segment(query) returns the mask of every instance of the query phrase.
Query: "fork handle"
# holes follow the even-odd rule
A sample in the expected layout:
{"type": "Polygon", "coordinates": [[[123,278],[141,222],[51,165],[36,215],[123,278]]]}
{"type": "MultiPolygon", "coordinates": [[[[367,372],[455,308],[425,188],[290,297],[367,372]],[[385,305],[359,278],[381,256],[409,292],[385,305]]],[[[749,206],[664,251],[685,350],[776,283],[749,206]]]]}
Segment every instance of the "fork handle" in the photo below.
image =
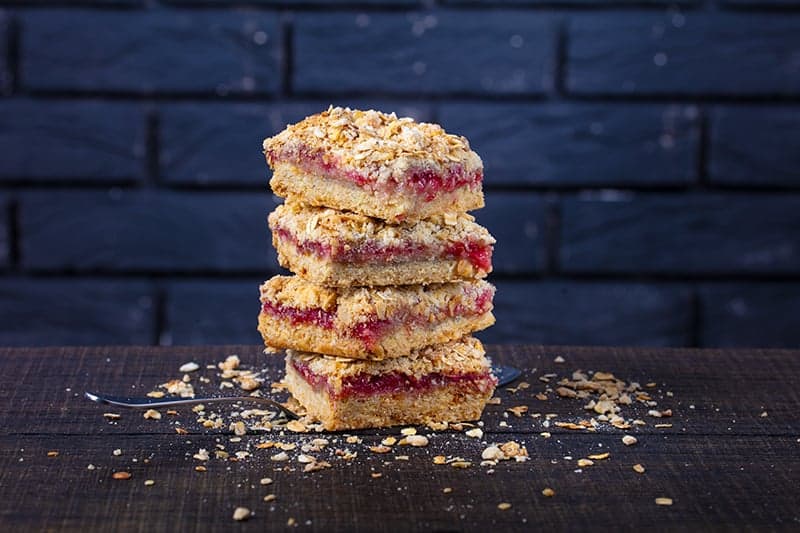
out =
{"type": "Polygon", "coordinates": [[[245,401],[252,401],[266,403],[284,412],[289,419],[299,419],[298,415],[288,409],[278,402],[269,398],[248,396],[238,397],[217,397],[195,398],[171,398],[163,399],[159,398],[137,397],[121,397],[89,392],[87,390],[84,397],[95,402],[128,408],[143,408],[166,407],[206,403],[222,402],[245,401]]]}

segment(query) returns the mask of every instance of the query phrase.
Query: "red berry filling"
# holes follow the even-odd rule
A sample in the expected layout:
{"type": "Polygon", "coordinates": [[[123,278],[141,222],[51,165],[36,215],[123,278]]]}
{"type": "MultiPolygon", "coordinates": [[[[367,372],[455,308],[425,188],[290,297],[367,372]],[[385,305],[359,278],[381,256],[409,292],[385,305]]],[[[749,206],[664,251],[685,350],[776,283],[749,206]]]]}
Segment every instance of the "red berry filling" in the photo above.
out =
{"type": "Polygon", "coordinates": [[[461,242],[450,243],[445,251],[445,256],[460,259],[467,259],[475,268],[486,272],[490,271],[492,267],[491,263],[493,250],[491,246],[473,241],[461,242]]]}
{"type": "Polygon", "coordinates": [[[262,309],[264,313],[289,321],[293,325],[300,325],[313,324],[326,329],[332,329],[334,326],[334,319],[335,313],[328,312],[320,308],[311,308],[303,309],[286,306],[268,301],[263,303],[262,309]]]}
{"type": "Polygon", "coordinates": [[[392,394],[413,392],[418,393],[441,387],[456,386],[460,389],[486,393],[493,389],[497,382],[496,378],[489,373],[468,373],[451,375],[439,373],[433,373],[417,377],[398,372],[393,372],[375,375],[363,373],[345,378],[342,383],[342,389],[337,393],[333,392],[326,376],[320,375],[313,372],[307,363],[293,359],[292,364],[295,370],[315,389],[324,389],[339,400],[349,397],[367,397],[382,394],[392,394]]]}
{"type": "Polygon", "coordinates": [[[300,253],[311,254],[321,258],[327,258],[332,256],[332,247],[319,241],[311,240],[301,241],[295,238],[294,234],[284,228],[276,227],[273,230],[277,235],[280,240],[291,242],[300,253]]]}
{"type": "Polygon", "coordinates": [[[378,319],[377,317],[357,324],[350,330],[350,335],[360,340],[367,348],[372,349],[378,344],[378,342],[390,328],[392,321],[385,319],[378,319]]]}

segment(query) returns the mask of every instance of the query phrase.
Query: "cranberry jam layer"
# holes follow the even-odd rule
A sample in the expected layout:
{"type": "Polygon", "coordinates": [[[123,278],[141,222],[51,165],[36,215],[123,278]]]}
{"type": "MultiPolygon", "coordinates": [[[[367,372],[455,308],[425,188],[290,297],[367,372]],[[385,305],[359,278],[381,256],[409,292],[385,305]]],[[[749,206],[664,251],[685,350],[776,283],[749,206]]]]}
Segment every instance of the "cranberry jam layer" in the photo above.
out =
{"type": "Polygon", "coordinates": [[[451,213],[416,222],[392,225],[372,217],[325,208],[311,207],[290,202],[280,206],[269,215],[269,224],[280,264],[305,279],[325,286],[377,286],[437,283],[484,278],[492,269],[491,259],[495,240],[484,227],[477,224],[472,216],[464,213],[451,213]]]}
{"type": "Polygon", "coordinates": [[[446,133],[439,125],[415,122],[412,118],[399,118],[394,114],[331,107],[326,111],[309,117],[264,141],[263,146],[267,161],[274,172],[271,184],[275,193],[284,197],[293,197],[308,204],[348,210],[392,221],[419,219],[451,210],[466,211],[483,207],[482,181],[483,169],[481,158],[470,148],[466,138],[446,133]]]}
{"type": "Polygon", "coordinates": [[[406,356],[415,349],[460,338],[472,332],[484,329],[494,323],[493,306],[494,287],[483,280],[424,285],[334,288],[314,284],[296,276],[276,276],[261,285],[261,309],[258,328],[267,346],[359,359],[380,360],[406,356]]]}
{"type": "Polygon", "coordinates": [[[285,381],[289,390],[311,416],[321,421],[328,430],[336,430],[436,422],[452,422],[478,420],[487,400],[493,395],[497,380],[491,373],[490,364],[479,341],[470,336],[455,341],[414,351],[407,357],[377,362],[359,361],[292,351],[287,352],[285,381]]]}

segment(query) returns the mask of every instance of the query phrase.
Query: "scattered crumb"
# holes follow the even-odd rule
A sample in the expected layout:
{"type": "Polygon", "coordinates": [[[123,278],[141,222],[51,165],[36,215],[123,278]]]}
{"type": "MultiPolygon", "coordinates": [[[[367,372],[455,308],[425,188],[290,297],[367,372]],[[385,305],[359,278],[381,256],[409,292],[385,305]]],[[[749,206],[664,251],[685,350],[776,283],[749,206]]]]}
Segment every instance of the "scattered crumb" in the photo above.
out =
{"type": "Polygon", "coordinates": [[[465,432],[465,435],[472,438],[477,438],[479,439],[483,437],[483,431],[479,428],[474,428],[465,432]]]}
{"type": "Polygon", "coordinates": [[[56,457],[59,455],[59,451],[56,450],[52,450],[47,452],[47,457],[56,457]]]}
{"type": "Polygon", "coordinates": [[[552,497],[556,494],[554,490],[552,488],[546,487],[541,492],[543,496],[548,497],[552,497]]]}
{"type": "Polygon", "coordinates": [[[121,415],[116,413],[106,412],[108,413],[103,413],[103,417],[104,417],[109,420],[116,420],[121,418],[121,415]]]}
{"type": "Polygon", "coordinates": [[[179,372],[184,373],[188,373],[193,372],[199,369],[199,365],[197,363],[193,362],[187,362],[179,367],[179,372]]]}
{"type": "Polygon", "coordinates": [[[270,478],[263,478],[260,480],[260,484],[263,485],[268,485],[273,483],[273,480],[270,478]]]}
{"type": "Polygon", "coordinates": [[[148,479],[144,481],[144,485],[147,486],[153,486],[155,483],[155,481],[151,479],[148,479]]]}
{"type": "Polygon", "coordinates": [[[120,471],[112,474],[112,478],[116,480],[125,480],[129,479],[133,476],[130,472],[124,471],[120,471]]]}
{"type": "Polygon", "coordinates": [[[200,450],[199,448],[198,453],[197,453],[193,455],[193,458],[201,461],[205,461],[209,460],[209,454],[207,450],[202,448],[200,450]]]}
{"type": "Polygon", "coordinates": [[[148,419],[160,420],[162,416],[161,413],[153,409],[149,409],[144,412],[143,417],[143,418],[148,419]]]}
{"type": "Polygon", "coordinates": [[[300,433],[304,433],[308,432],[308,427],[304,423],[299,420],[290,420],[286,425],[286,429],[293,432],[300,433]]]}
{"type": "Polygon", "coordinates": [[[242,521],[246,520],[251,516],[251,512],[248,508],[244,507],[237,507],[234,511],[232,516],[233,520],[238,521],[242,521]]]}
{"type": "Polygon", "coordinates": [[[405,439],[409,445],[416,447],[424,447],[428,445],[429,441],[427,437],[420,435],[408,435],[405,439]]]}
{"type": "Polygon", "coordinates": [[[274,501],[276,499],[276,495],[274,494],[269,494],[265,496],[264,495],[263,501],[268,502],[274,501]]]}
{"type": "Polygon", "coordinates": [[[566,362],[566,361],[563,356],[558,356],[553,359],[554,363],[561,364],[566,362]]]}
{"type": "Polygon", "coordinates": [[[594,465],[594,462],[590,459],[589,459],[582,458],[577,461],[577,465],[582,468],[594,465]]]}
{"type": "Polygon", "coordinates": [[[605,452],[607,453],[595,454],[589,455],[588,458],[592,460],[603,460],[607,459],[610,455],[610,452],[605,452]]]}
{"type": "Polygon", "coordinates": [[[524,405],[521,405],[517,406],[506,409],[506,411],[510,412],[516,416],[517,417],[521,417],[524,413],[528,412],[528,406],[524,405]]]}
{"type": "Polygon", "coordinates": [[[442,489],[442,492],[446,494],[452,493],[453,489],[450,487],[446,487],[442,489]]]}
{"type": "Polygon", "coordinates": [[[390,452],[392,450],[388,446],[380,445],[376,446],[370,446],[368,449],[374,453],[377,453],[382,454],[390,452]]]}
{"type": "Polygon", "coordinates": [[[645,468],[643,465],[636,463],[638,464],[633,465],[633,470],[638,473],[641,474],[645,472],[645,468]]]}
{"type": "Polygon", "coordinates": [[[381,478],[383,474],[382,473],[374,472],[370,474],[373,479],[381,478]]]}
{"type": "Polygon", "coordinates": [[[663,506],[670,506],[673,504],[673,500],[671,498],[665,497],[657,497],[659,498],[655,498],[655,501],[656,505],[663,506]]]}
{"type": "Polygon", "coordinates": [[[116,449],[111,453],[115,456],[119,456],[122,455],[122,450],[120,449],[116,449]]]}
{"type": "Polygon", "coordinates": [[[510,503],[506,502],[502,502],[497,505],[497,508],[501,510],[507,510],[511,508],[512,506],[510,503]]]}
{"type": "Polygon", "coordinates": [[[627,446],[631,446],[637,443],[638,439],[632,435],[628,435],[626,434],[621,439],[623,443],[627,446]]]}

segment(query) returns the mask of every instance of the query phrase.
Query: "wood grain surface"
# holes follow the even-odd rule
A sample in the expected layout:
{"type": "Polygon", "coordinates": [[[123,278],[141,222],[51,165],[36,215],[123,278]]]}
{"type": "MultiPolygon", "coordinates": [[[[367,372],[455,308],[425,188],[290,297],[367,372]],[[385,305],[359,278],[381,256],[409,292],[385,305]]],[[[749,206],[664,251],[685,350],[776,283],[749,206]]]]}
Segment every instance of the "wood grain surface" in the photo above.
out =
{"type": "Polygon", "coordinates": [[[494,361],[523,368],[527,389],[497,391],[501,404],[486,407],[482,438],[469,438],[463,432],[417,429],[431,441],[427,447],[394,446],[389,454],[375,454],[367,449],[389,435],[399,436],[399,428],[351,432],[363,442],[347,444],[345,434],[248,433],[237,443],[228,429],[204,429],[187,407],[159,420],[144,420],[141,412],[107,408],[82,399],[85,389],[139,396],[180,375],[179,365],[194,360],[202,366],[192,377],[198,391],[219,393],[217,371],[203,368],[236,353],[244,366],[263,368],[267,381],[280,378],[282,358],[262,355],[257,346],[152,348],[142,347],[0,349],[0,526],[4,531],[53,530],[212,531],[224,528],[365,531],[440,530],[448,531],[561,529],[647,530],[798,530],[800,526],[800,395],[794,381],[800,373],[800,352],[777,350],[714,350],[501,346],[487,347],[494,361]],[[574,370],[613,372],[620,379],[640,382],[657,401],[656,409],[673,409],[669,419],[648,418],[646,405],[627,406],[622,414],[648,422],[625,431],[605,426],[594,432],[545,427],[545,414],[556,414],[550,422],[583,420],[593,414],[583,408],[585,400],[562,398],[550,391],[544,401],[535,396],[557,386],[538,379],[549,373],[568,378],[574,370]],[[256,449],[254,444],[268,440],[303,444],[321,435],[332,443],[316,456],[331,462],[331,468],[306,474],[297,460],[300,450],[289,451],[290,462],[271,462],[275,449],[256,449]],[[531,460],[480,467],[481,453],[488,445],[511,440],[526,446],[531,460]],[[247,450],[252,455],[240,461],[213,459],[201,463],[191,457],[201,448],[213,451],[219,444],[228,451],[247,450]],[[473,464],[466,470],[432,463],[435,455],[460,456],[473,464]],[[611,456],[580,469],[576,460],[607,451],[611,456]],[[235,522],[231,516],[238,505],[253,512],[248,521],[235,522]],[[346,462],[332,452],[337,448],[359,452],[356,458],[346,462]],[[506,408],[527,405],[528,413],[516,418],[506,408]],[[627,433],[638,437],[635,446],[625,446],[620,438],[627,433]],[[111,478],[117,470],[133,474],[127,481],[111,478]],[[101,415],[111,410],[123,415],[111,422],[101,415]],[[656,506],[657,497],[672,498],[672,506],[656,506]],[[540,492],[547,486],[557,493],[548,499],[540,492]],[[637,462],[647,469],[642,475],[632,471],[637,462]],[[258,483],[264,476],[275,480],[270,486],[258,483]],[[199,376],[211,379],[203,390],[199,376]],[[275,494],[275,501],[263,502],[266,494],[275,494]],[[497,507],[503,501],[512,505],[504,511],[497,507]],[[176,423],[188,433],[176,434],[176,423]],[[660,421],[673,427],[655,428],[660,421]]]}

